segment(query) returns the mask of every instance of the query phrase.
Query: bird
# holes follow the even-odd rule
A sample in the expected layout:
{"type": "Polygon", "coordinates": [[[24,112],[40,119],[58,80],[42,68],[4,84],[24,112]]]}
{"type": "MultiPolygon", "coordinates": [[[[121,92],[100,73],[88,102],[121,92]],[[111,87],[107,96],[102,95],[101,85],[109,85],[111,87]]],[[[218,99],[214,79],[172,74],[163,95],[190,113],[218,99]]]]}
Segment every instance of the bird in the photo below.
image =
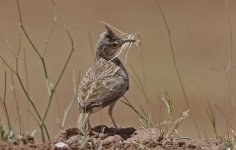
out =
{"type": "Polygon", "coordinates": [[[89,122],[89,118],[90,114],[96,113],[98,111],[108,106],[108,113],[115,128],[117,129],[118,127],[112,115],[113,109],[116,103],[129,89],[129,78],[128,73],[125,68],[120,59],[116,57],[116,54],[121,47],[126,43],[131,43],[136,41],[132,39],[123,38],[123,39],[115,34],[109,27],[105,25],[105,31],[101,34],[97,44],[96,51],[95,61],[93,65],[89,68],[80,82],[78,90],[78,103],[80,112],[78,122],[78,128],[83,131],[90,128],[91,129],[89,122]]]}

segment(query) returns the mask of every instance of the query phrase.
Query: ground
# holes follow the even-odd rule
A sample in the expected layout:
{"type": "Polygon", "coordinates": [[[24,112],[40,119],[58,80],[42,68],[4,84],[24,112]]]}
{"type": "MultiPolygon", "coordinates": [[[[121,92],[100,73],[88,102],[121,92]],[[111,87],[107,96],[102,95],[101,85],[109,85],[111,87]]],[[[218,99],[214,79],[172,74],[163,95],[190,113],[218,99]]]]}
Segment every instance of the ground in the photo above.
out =
{"type": "Polygon", "coordinates": [[[35,143],[34,138],[30,136],[26,136],[25,142],[19,141],[13,142],[12,144],[8,144],[0,141],[0,150],[5,149],[14,149],[18,150],[25,149],[38,149],[42,150],[47,149],[63,150],[90,149],[120,149],[124,150],[143,149],[171,150],[226,150],[224,143],[219,139],[197,140],[186,139],[176,138],[163,138],[163,136],[156,128],[142,129],[136,129],[132,127],[126,128],[120,128],[119,130],[102,125],[100,125],[95,127],[89,132],[87,136],[82,134],[77,128],[71,128],[62,131],[57,135],[49,142],[44,144],[39,144],[35,143]],[[56,143],[64,144],[64,148],[60,148],[55,146],[56,143]]]}

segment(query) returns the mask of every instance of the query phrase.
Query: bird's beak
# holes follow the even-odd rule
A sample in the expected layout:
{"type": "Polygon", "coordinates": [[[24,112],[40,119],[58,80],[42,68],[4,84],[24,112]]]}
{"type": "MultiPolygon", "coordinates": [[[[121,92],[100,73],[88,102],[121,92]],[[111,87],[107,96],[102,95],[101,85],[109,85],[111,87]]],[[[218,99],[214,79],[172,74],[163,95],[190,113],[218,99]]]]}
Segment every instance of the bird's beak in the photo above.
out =
{"type": "Polygon", "coordinates": [[[122,39],[122,44],[129,43],[135,43],[136,41],[137,40],[129,39],[124,39],[123,41],[122,39]]]}

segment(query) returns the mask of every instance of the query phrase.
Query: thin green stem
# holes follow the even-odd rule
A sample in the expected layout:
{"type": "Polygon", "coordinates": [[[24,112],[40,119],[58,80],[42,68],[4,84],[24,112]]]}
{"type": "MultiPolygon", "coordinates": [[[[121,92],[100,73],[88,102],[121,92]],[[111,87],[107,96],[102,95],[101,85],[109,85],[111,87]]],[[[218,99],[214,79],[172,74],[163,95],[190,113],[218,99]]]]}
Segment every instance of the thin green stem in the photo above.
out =
{"type": "MultiPolygon", "coordinates": [[[[44,74],[46,81],[47,82],[48,82],[48,78],[47,69],[45,63],[44,57],[40,54],[39,50],[38,50],[33,42],[30,37],[23,24],[22,16],[20,7],[19,0],[15,0],[17,1],[18,12],[19,16],[19,22],[20,20],[19,24],[22,30],[28,41],[36,53],[40,59],[43,66],[44,74]]],[[[48,83],[47,86],[49,85],[48,83]]]]}
{"type": "MultiPolygon", "coordinates": [[[[24,61],[24,68],[25,74],[26,86],[26,90],[28,94],[29,92],[29,86],[28,73],[27,64],[26,55],[26,51],[24,48],[24,52],[22,53],[24,53],[23,57],[24,61]]],[[[29,128],[29,112],[27,115],[27,124],[29,128]]],[[[29,107],[29,101],[27,101],[27,109],[31,109],[29,107]]]]}
{"type": "Polygon", "coordinates": [[[29,95],[28,94],[24,86],[20,77],[18,73],[17,72],[16,76],[19,82],[21,87],[23,90],[23,91],[25,94],[27,98],[31,104],[37,115],[40,120],[41,117],[33,101],[29,95]]]}
{"type": "Polygon", "coordinates": [[[71,44],[71,50],[68,57],[67,58],[62,70],[59,76],[58,80],[57,80],[55,85],[51,91],[51,95],[50,95],[48,104],[46,110],[44,114],[44,116],[41,123],[43,124],[47,116],[49,109],[50,108],[53,96],[56,89],[61,80],[62,77],[68,65],[69,61],[70,60],[72,55],[74,51],[74,43],[72,38],[67,28],[66,27],[66,32],[70,40],[71,44]]]}
{"type": "Polygon", "coordinates": [[[138,116],[139,117],[143,127],[146,128],[154,127],[154,125],[150,118],[150,113],[148,116],[147,113],[146,114],[141,106],[140,107],[141,109],[143,114],[142,114],[135,108],[134,107],[130,102],[124,95],[123,98],[127,101],[123,101],[122,99],[122,102],[133,110],[138,116]]]}
{"type": "MultiPolygon", "coordinates": [[[[228,67],[227,73],[228,71],[228,79],[227,96],[227,102],[226,115],[228,121],[229,118],[230,105],[232,105],[231,100],[232,93],[230,92],[232,91],[231,88],[231,84],[232,68],[233,51],[233,40],[232,27],[230,18],[229,13],[229,4],[228,0],[225,1],[226,9],[227,20],[229,31],[229,40],[230,44],[229,51],[229,63],[227,69],[228,67]]],[[[227,120],[226,124],[227,134],[228,140],[229,138],[229,123],[227,120]]],[[[233,112],[232,114],[234,114],[233,112]]]]}
{"type": "Polygon", "coordinates": [[[55,28],[57,23],[57,19],[55,7],[55,3],[53,3],[54,13],[54,20],[52,25],[45,39],[44,44],[43,52],[42,56],[44,59],[48,45],[48,42],[55,28]]]}
{"type": "MultiPolygon", "coordinates": [[[[40,53],[38,49],[37,49],[35,45],[31,39],[23,24],[22,16],[20,7],[19,0],[15,0],[17,1],[17,5],[18,9],[19,19],[20,23],[19,24],[22,30],[28,41],[36,53],[37,55],[40,59],[43,66],[44,74],[46,82],[48,82],[48,76],[47,69],[45,63],[46,65],[44,58],[40,53]]],[[[48,90],[50,87],[49,86],[49,83],[45,84],[48,86],[48,90]]],[[[51,93],[49,91],[49,94],[50,95],[51,93]]],[[[44,52],[46,50],[45,48],[44,52]]],[[[45,47],[47,47],[46,45],[45,47]]],[[[46,43],[47,45],[47,42],[46,43]]],[[[50,91],[52,90],[49,90],[50,91]]]]}
{"type": "Polygon", "coordinates": [[[44,143],[45,139],[45,138],[43,126],[40,125],[40,123],[35,116],[30,110],[28,110],[29,114],[31,114],[34,119],[40,128],[40,131],[42,136],[42,140],[44,143]]]}
{"type": "Polygon", "coordinates": [[[66,62],[64,66],[58,79],[54,87],[54,89],[56,89],[65,71],[68,65],[69,61],[70,60],[73,53],[75,49],[74,46],[74,42],[72,38],[70,33],[69,32],[67,28],[66,27],[66,32],[70,40],[71,44],[71,50],[68,57],[67,58],[66,62]]]}
{"type": "MultiPolygon", "coordinates": [[[[28,101],[29,101],[33,108],[36,113],[36,114],[41,121],[42,119],[40,115],[39,112],[36,107],[33,101],[29,95],[23,83],[21,78],[20,77],[19,73],[14,70],[5,60],[0,54],[0,57],[3,62],[7,67],[7,68],[13,72],[16,76],[24,93],[26,96],[28,101]]],[[[43,124],[44,127],[47,134],[48,139],[50,139],[50,137],[47,129],[45,125],[43,124]]],[[[19,70],[17,69],[18,63],[18,61],[16,61],[16,70],[19,70]]]]}
{"type": "Polygon", "coordinates": [[[18,124],[19,122],[20,135],[22,135],[22,129],[23,125],[21,121],[20,110],[19,105],[16,94],[15,85],[13,74],[13,73],[12,71],[11,76],[13,91],[14,99],[16,103],[17,115],[19,119],[18,124]]]}
{"type": "Polygon", "coordinates": [[[6,99],[7,87],[6,88],[7,84],[7,75],[5,70],[4,73],[4,92],[3,99],[5,104],[6,99]]]}
{"type": "MultiPolygon", "coordinates": [[[[40,59],[43,66],[44,73],[46,84],[48,89],[49,97],[49,103],[51,103],[52,95],[53,95],[52,92],[53,94],[53,89],[51,89],[48,79],[48,74],[46,65],[44,57],[47,46],[47,41],[45,44],[45,48],[43,52],[43,57],[40,53],[31,39],[23,24],[21,11],[20,6],[19,0],[16,0],[17,4],[19,19],[20,24],[19,22],[19,24],[22,30],[28,41],[36,53],[37,55],[40,59]]],[[[42,119],[37,110],[36,113],[37,115],[41,121],[41,127],[45,127],[44,128],[47,133],[48,139],[50,139],[50,138],[43,120],[42,119]]],[[[30,100],[31,105],[33,106],[34,110],[36,110],[36,108],[32,100],[30,100]]],[[[44,134],[42,134],[42,138],[44,139],[43,142],[44,140],[45,142],[44,134]]],[[[50,36],[52,31],[50,31],[48,36],[50,36]]],[[[53,4],[55,5],[55,3],[53,0],[53,4]]],[[[52,30],[54,29],[54,25],[52,29],[52,30]]],[[[24,89],[25,94],[26,93],[24,89]]]]}
{"type": "Polygon", "coordinates": [[[38,56],[39,57],[41,57],[41,55],[39,51],[34,44],[27,32],[24,26],[23,25],[22,17],[21,12],[19,0],[16,0],[17,4],[19,19],[19,25],[23,32],[30,44],[31,45],[38,56]]]}
{"type": "Polygon", "coordinates": [[[9,69],[13,72],[16,73],[16,71],[8,64],[4,58],[0,55],[0,59],[1,59],[8,69],[9,69]]]}
{"type": "Polygon", "coordinates": [[[6,115],[7,123],[9,130],[10,132],[12,130],[11,127],[10,119],[7,107],[5,101],[3,104],[4,110],[6,115]]]}
{"type": "Polygon", "coordinates": [[[75,76],[76,73],[74,73],[74,77],[73,81],[74,85],[74,94],[72,99],[71,100],[71,101],[65,111],[61,125],[62,130],[64,128],[67,117],[68,114],[71,109],[74,102],[77,97],[79,84],[80,82],[80,71],[78,77],[76,77],[76,74],[75,76]],[[77,78],[77,82],[76,81],[77,78]]]}
{"type": "Polygon", "coordinates": [[[7,88],[6,90],[7,78],[6,71],[4,71],[4,87],[3,100],[0,96],[1,103],[2,102],[6,117],[9,130],[10,132],[12,130],[11,126],[10,119],[7,107],[6,102],[6,92],[7,88]]]}
{"type": "Polygon", "coordinates": [[[48,32],[48,33],[46,37],[44,42],[44,46],[43,50],[42,55],[40,58],[43,66],[45,78],[46,83],[48,91],[49,97],[52,94],[52,92],[51,94],[52,89],[49,83],[49,80],[47,70],[46,63],[44,58],[45,58],[46,51],[48,46],[48,42],[51,37],[52,34],[56,26],[57,22],[56,6],[56,2],[53,0],[52,0],[54,13],[54,20],[52,26],[48,32]]]}
{"type": "Polygon", "coordinates": [[[208,105],[208,109],[206,109],[207,114],[211,124],[215,134],[216,139],[218,137],[217,128],[216,116],[215,111],[212,107],[210,103],[207,101],[208,105]]]}
{"type": "Polygon", "coordinates": [[[233,126],[229,119],[229,117],[228,119],[226,115],[227,113],[228,112],[225,113],[221,108],[220,106],[219,108],[219,106],[215,104],[215,108],[222,114],[225,119],[226,122],[227,120],[229,127],[232,129],[230,130],[234,130],[233,126]]]}
{"type": "Polygon", "coordinates": [[[26,87],[27,93],[29,89],[28,73],[27,64],[26,55],[26,51],[24,48],[24,65],[25,73],[26,87]]]}
{"type": "MultiPolygon", "coordinates": [[[[37,117],[41,120],[42,120],[42,118],[39,113],[39,112],[36,107],[33,101],[28,94],[24,86],[20,77],[18,73],[17,72],[16,76],[19,82],[21,87],[23,90],[23,91],[25,94],[31,105],[36,113],[37,117]]],[[[49,133],[45,124],[43,122],[41,126],[43,126],[47,134],[48,139],[50,139],[49,133]]],[[[42,137],[43,139],[45,138],[43,137],[42,137]]]]}
{"type": "MultiPolygon", "coordinates": [[[[145,87],[142,81],[138,75],[137,74],[135,70],[132,65],[129,65],[130,70],[131,68],[131,73],[133,74],[130,74],[131,78],[132,80],[133,78],[133,80],[136,85],[141,91],[148,105],[149,108],[151,104],[151,103],[148,96],[146,91],[145,88],[145,87]]],[[[152,118],[155,123],[156,121],[154,115],[152,115],[152,118]]],[[[152,110],[151,109],[151,113],[154,114],[152,110]]]]}
{"type": "MultiPolygon", "coordinates": [[[[180,73],[180,71],[177,64],[175,57],[175,54],[172,41],[172,36],[170,30],[170,29],[167,23],[166,18],[162,9],[158,1],[159,0],[155,0],[156,3],[161,13],[161,15],[163,19],[164,23],[168,33],[169,41],[172,57],[173,63],[175,67],[175,69],[177,73],[177,74],[181,87],[184,97],[186,104],[189,110],[190,110],[190,105],[188,100],[187,96],[183,83],[180,73]]],[[[201,139],[200,131],[198,127],[197,123],[191,111],[190,112],[190,114],[194,124],[197,131],[197,133],[200,139],[201,139]]]]}

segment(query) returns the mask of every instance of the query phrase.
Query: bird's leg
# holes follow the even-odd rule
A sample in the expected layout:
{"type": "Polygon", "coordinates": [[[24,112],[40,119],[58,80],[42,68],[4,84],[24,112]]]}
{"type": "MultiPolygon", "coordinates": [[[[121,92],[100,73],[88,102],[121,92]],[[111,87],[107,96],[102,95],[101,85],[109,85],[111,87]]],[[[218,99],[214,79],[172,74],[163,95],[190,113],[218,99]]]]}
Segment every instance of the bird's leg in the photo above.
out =
{"type": "Polygon", "coordinates": [[[115,105],[115,103],[114,103],[110,105],[109,104],[109,108],[108,113],[112,121],[115,128],[118,129],[118,128],[113,118],[112,113],[113,109],[115,105]]]}

